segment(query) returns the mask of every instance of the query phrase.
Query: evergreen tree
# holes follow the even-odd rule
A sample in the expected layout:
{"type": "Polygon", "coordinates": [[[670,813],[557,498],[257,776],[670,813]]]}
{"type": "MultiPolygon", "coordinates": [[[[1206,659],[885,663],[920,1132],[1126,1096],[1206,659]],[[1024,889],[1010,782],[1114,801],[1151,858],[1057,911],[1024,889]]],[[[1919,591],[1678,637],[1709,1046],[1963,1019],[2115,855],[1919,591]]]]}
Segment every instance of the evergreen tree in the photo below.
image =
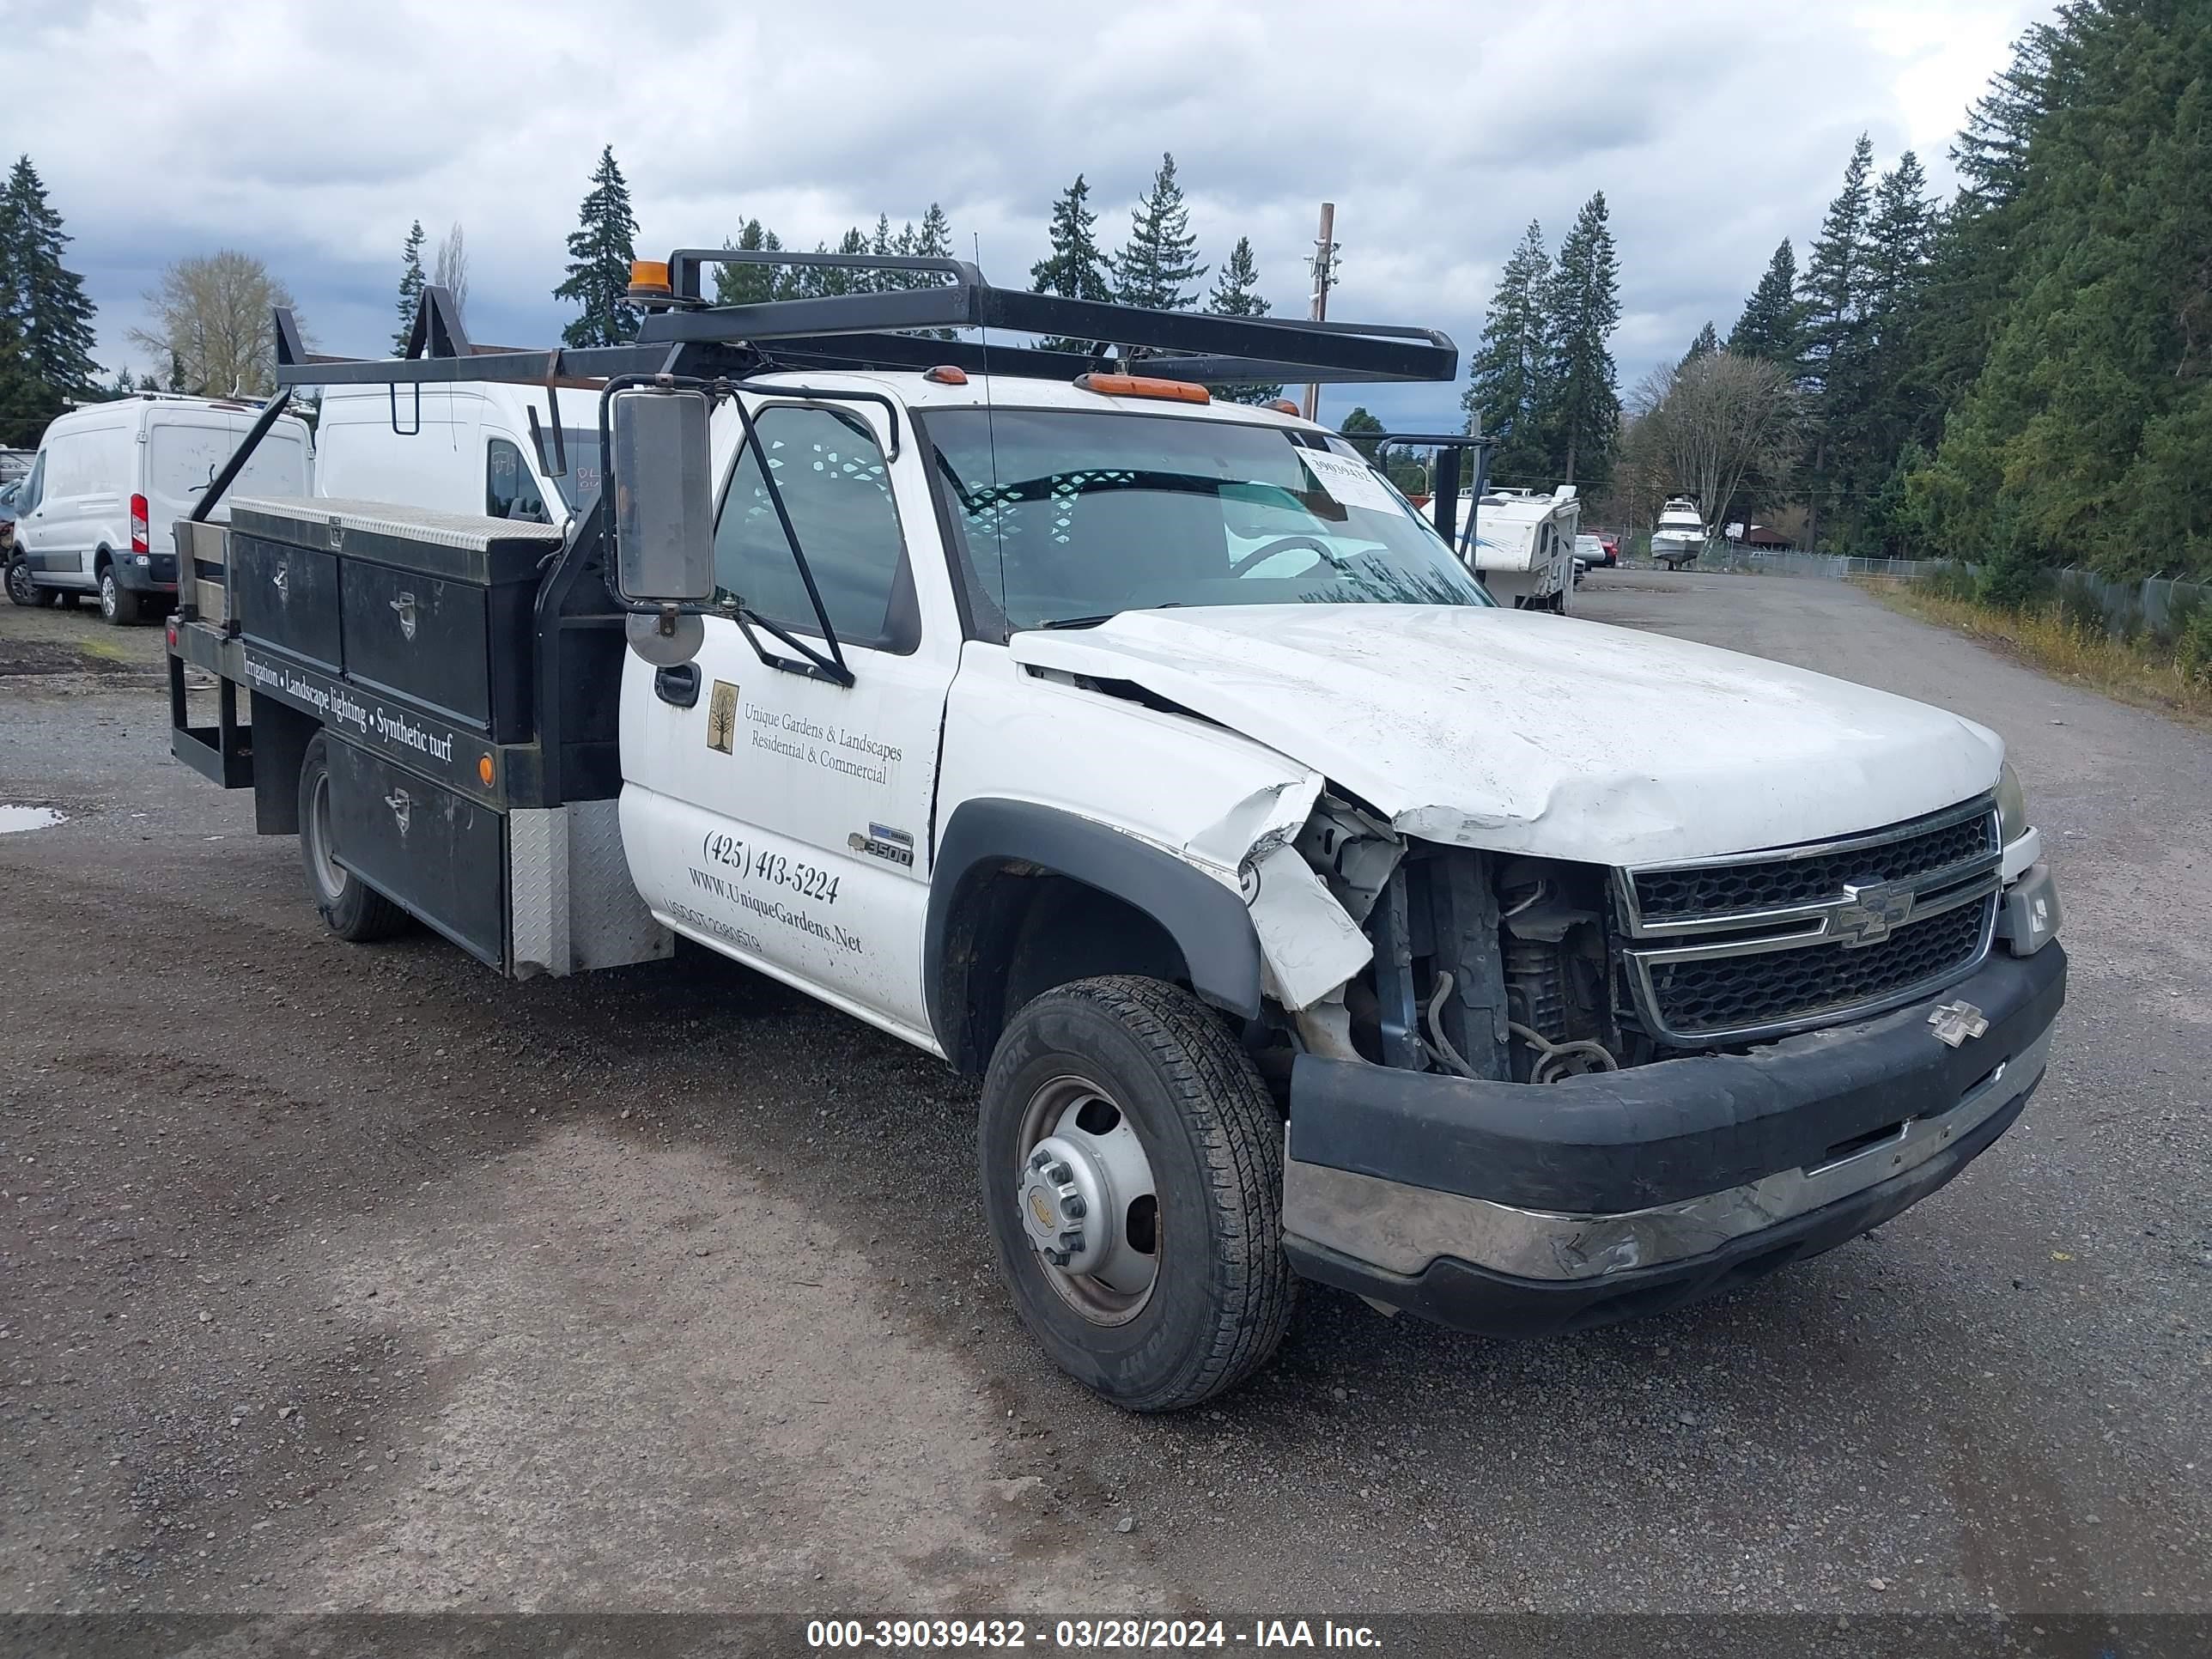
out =
{"type": "Polygon", "coordinates": [[[1722,349],[1713,322],[1707,320],[1698,333],[1678,367],[1685,367],[1701,357],[1717,353],[1722,349]]]}
{"type": "Polygon", "coordinates": [[[1345,418],[1340,428],[1340,433],[1352,443],[1354,447],[1371,463],[1375,461],[1379,446],[1376,440],[1388,429],[1381,420],[1363,407],[1354,408],[1345,418]]]}
{"type": "MultiPolygon", "coordinates": [[[[875,288],[875,272],[830,267],[823,271],[821,292],[830,295],[866,292],[875,288]]],[[[866,255],[872,251],[869,238],[859,227],[853,227],[846,232],[835,252],[840,255],[853,256],[866,255]]]]}
{"type": "Polygon", "coordinates": [[[1728,337],[1725,347],[1733,355],[1754,358],[1796,370],[1802,356],[1801,314],[1796,295],[1796,270],[1793,244],[1786,238],[1783,240],[1728,337]]]}
{"type": "Polygon", "coordinates": [[[1620,318],[1618,262],[1601,191],[1586,203],[1563,244],[1547,295],[1546,331],[1552,354],[1545,422],[1551,473],[1564,482],[1602,484],[1609,474],[1621,416],[1615,364],[1608,347],[1620,318]]]}
{"type": "MultiPolygon", "coordinates": [[[[1204,308],[1211,313],[1222,316],[1257,317],[1269,314],[1269,302],[1257,292],[1256,266],[1249,238],[1240,237],[1218,274],[1216,283],[1204,308]]],[[[1251,405],[1270,403],[1282,397],[1282,386],[1255,384],[1218,385],[1209,389],[1217,399],[1251,405]]]]}
{"type": "Polygon", "coordinates": [[[625,302],[637,228],[626,184],[609,144],[592,173],[592,187],[580,204],[579,228],[567,238],[569,257],[567,278],[553,290],[555,297],[577,304],[580,314],[563,329],[563,343],[573,348],[620,344],[635,337],[639,317],[625,302]]]}
{"type": "Polygon", "coordinates": [[[1894,168],[1883,175],[1873,196],[1864,258],[1865,398],[1861,438],[1866,450],[1852,473],[1862,487],[1893,476],[1897,454],[1922,431],[1930,401],[1917,365],[1916,349],[1933,227],[1933,211],[1923,172],[1914,153],[1906,151],[1894,168]]]}
{"type": "Polygon", "coordinates": [[[1927,390],[1929,410],[1923,421],[1923,441],[1933,444],[1941,433],[1942,413],[1963,398],[1986,359],[2019,270],[2013,246],[2021,228],[2015,203],[2027,180],[2027,159],[2034,133],[2057,108],[2062,83],[2072,72],[2061,67],[2070,38],[2065,18],[2032,25],[2014,45],[2012,59],[1973,106],[1949,154],[1962,183],[1954,198],[1932,225],[1929,258],[1917,333],[1916,374],[1927,390]]]}
{"type": "Polygon", "coordinates": [[[421,255],[426,235],[419,219],[413,222],[403,248],[403,268],[398,287],[397,308],[398,325],[393,337],[393,356],[404,356],[407,352],[421,302],[425,277],[421,255]]]}
{"type": "MultiPolygon", "coordinates": [[[[780,267],[769,264],[722,264],[714,267],[715,303],[724,305],[764,302],[776,297],[780,267]]],[[[765,229],[759,218],[746,221],[734,242],[726,240],[724,246],[735,252],[781,252],[782,245],[775,232],[765,229]]]]}
{"type": "Polygon", "coordinates": [[[1496,439],[1490,459],[1491,476],[1499,483],[1534,483],[1547,478],[1551,469],[1541,423],[1551,402],[1549,376],[1554,360],[1547,325],[1547,305],[1553,272],[1540,224],[1532,221],[1521,241],[1504,265],[1479,343],[1470,360],[1470,382],[1462,401],[1469,421],[1480,417],[1481,432],[1496,439]]]}
{"type": "Polygon", "coordinates": [[[949,258],[952,256],[951,235],[947,216],[939,203],[932,202],[927,210],[913,244],[912,252],[919,257],[935,258],[949,258]]]}
{"type": "Polygon", "coordinates": [[[36,446],[47,423],[61,410],[60,400],[34,374],[20,328],[8,309],[0,307],[0,447],[29,448],[36,446]]]}
{"type": "Polygon", "coordinates": [[[2200,5],[2112,0],[2066,6],[2049,33],[2034,40],[2041,103],[2017,124],[2022,140],[2016,194],[1994,208],[1970,199],[1965,216],[1977,229],[1996,224],[2003,249],[1985,361],[1947,421],[1932,465],[1907,481],[1908,504],[1925,514],[1936,550],[1984,558],[2005,549],[2017,560],[2083,561],[2117,578],[2212,564],[2212,15],[2200,5]]]}
{"type": "Polygon", "coordinates": [[[1810,397],[1807,544],[1818,548],[1821,519],[1843,501],[1854,444],[1863,428],[1865,397],[1864,266],[1872,162],[1871,140],[1862,133],[1847,165],[1842,188],[1828,208],[1820,232],[1810,248],[1800,295],[1804,328],[1803,383],[1810,397]]]}
{"type": "Polygon", "coordinates": [[[1123,304],[1165,310],[1186,310],[1197,297],[1196,284],[1208,269],[1195,259],[1196,238],[1188,227],[1188,214],[1171,153],[1164,155],[1149,191],[1133,212],[1132,236],[1112,262],[1116,282],[1116,298],[1123,304]]]}
{"type": "Polygon", "coordinates": [[[2052,77],[2054,49],[2063,44],[2063,30],[2047,21],[2033,23],[2014,45],[2012,62],[1993,79],[1987,92],[1970,106],[1966,124],[1952,147],[1950,155],[1966,196],[1975,211],[2001,208],[2014,198],[2027,184],[2028,146],[2035,127],[2051,109],[2056,93],[2052,77]]]}
{"type": "MultiPolygon", "coordinates": [[[[1052,253],[1032,266],[1032,291],[1091,301],[1109,301],[1112,297],[1109,266],[1095,240],[1096,215],[1088,208],[1089,185],[1080,173],[1053,206],[1049,230],[1052,253]]],[[[1047,349],[1087,353],[1094,348],[1091,341],[1048,337],[1038,343],[1047,349]]]]}
{"type": "MultiPolygon", "coordinates": [[[[952,257],[951,234],[948,218],[939,203],[931,202],[918,228],[909,226],[899,240],[899,252],[918,258],[946,258],[952,257]]],[[[912,271],[897,273],[898,286],[910,288],[937,286],[943,280],[929,272],[912,271]]],[[[924,331],[946,340],[957,338],[957,331],[951,328],[924,331]]]]}
{"type": "Polygon", "coordinates": [[[24,374],[40,392],[41,407],[50,404],[57,413],[64,398],[90,394],[96,387],[97,366],[93,360],[94,305],[84,294],[82,278],[62,263],[70,238],[27,155],[18,156],[0,193],[0,306],[14,320],[24,374]]]}

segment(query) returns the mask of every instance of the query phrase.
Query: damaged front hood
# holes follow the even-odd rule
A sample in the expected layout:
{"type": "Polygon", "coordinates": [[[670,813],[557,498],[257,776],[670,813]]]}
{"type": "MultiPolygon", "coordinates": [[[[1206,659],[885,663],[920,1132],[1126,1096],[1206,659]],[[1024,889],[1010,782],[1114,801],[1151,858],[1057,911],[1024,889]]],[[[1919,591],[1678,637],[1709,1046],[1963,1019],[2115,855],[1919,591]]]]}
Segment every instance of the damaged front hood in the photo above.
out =
{"type": "Polygon", "coordinates": [[[1315,605],[1131,611],[1084,632],[1025,631],[1009,641],[1014,659],[1032,667],[1136,685],[1312,767],[1386,814],[1402,833],[1431,841],[1608,865],[1717,855],[1847,835],[1936,810],[1994,787],[2003,745],[1990,730],[1935,708],[1809,672],[1635,630],[1504,609],[1315,605]]]}

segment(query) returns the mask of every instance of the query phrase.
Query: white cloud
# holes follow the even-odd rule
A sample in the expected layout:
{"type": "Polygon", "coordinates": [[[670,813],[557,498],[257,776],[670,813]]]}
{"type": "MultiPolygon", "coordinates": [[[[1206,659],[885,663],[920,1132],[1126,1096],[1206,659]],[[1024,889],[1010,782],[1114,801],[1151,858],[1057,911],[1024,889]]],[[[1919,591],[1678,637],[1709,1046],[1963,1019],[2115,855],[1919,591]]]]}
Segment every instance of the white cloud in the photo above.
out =
{"type": "MultiPolygon", "coordinates": [[[[1440,325],[1470,346],[1500,261],[1532,217],[1556,240],[1593,190],[1607,192],[1621,258],[1625,319],[1614,347],[1626,385],[1711,319],[1724,331],[1782,236],[1809,237],[1861,130],[1885,162],[1917,144],[1940,184],[1942,145],[2032,10],[1992,0],[1832,9],[1727,0],[1587,5],[1125,3],[1115,7],[873,3],[760,9],[682,0],[617,11],[571,0],[324,6],[249,0],[19,0],[3,6],[11,128],[41,170],[101,308],[102,348],[119,356],[141,293],[166,259],[229,245],[259,253],[291,287],[327,348],[381,349],[406,224],[468,226],[476,332],[512,344],[550,338],[563,318],[550,297],[588,169],[611,141],[633,186],[643,251],[717,240],[757,214],[798,247],[942,201],[959,241],[1000,283],[1019,283],[1042,252],[1048,203],[1079,168],[1089,177],[1109,246],[1164,149],[1175,151],[1208,260],[1248,234],[1278,309],[1302,307],[1316,204],[1334,199],[1346,258],[1334,314],[1440,325]]],[[[1368,402],[1406,418],[1449,415],[1455,396],[1437,387],[1376,392],[1368,402]]]]}

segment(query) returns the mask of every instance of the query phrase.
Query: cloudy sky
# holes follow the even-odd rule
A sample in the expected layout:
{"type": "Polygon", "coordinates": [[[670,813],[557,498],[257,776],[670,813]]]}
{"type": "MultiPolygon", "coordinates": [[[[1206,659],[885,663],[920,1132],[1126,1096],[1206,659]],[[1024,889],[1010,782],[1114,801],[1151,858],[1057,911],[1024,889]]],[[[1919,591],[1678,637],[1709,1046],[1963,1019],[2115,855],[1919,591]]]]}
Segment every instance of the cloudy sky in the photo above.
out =
{"type": "MultiPolygon", "coordinates": [[[[1437,325],[1471,346],[1502,259],[1532,217],[1556,240],[1592,191],[1606,192],[1620,256],[1624,319],[1613,345],[1625,388],[1712,319],[1724,333],[1780,238],[1809,239],[1862,130],[1884,167],[1911,147],[1948,191],[1947,140],[2022,26],[2049,9],[2024,0],[1549,0],[1445,3],[989,3],[755,5],[732,0],[665,0],[627,9],[560,0],[332,3],[328,0],[0,0],[4,150],[30,152],[76,240],[71,252],[99,306],[103,361],[147,366],[125,337],[163,263],[226,246],[256,253],[289,286],[322,349],[362,355],[387,349],[401,241],[417,216],[435,239],[458,220],[471,252],[471,332],[505,345],[549,343],[566,316],[550,296],[591,165],[611,142],[631,185],[644,253],[718,240],[753,216],[806,248],[887,210],[894,225],[941,201],[963,252],[1002,283],[1026,283],[1054,196],[1079,170],[1093,183],[1102,240],[1116,245],[1163,149],[1176,154],[1205,258],[1249,234],[1277,311],[1303,311],[1318,203],[1334,201],[1343,266],[1332,316],[1437,325]]],[[[1453,421],[1455,393],[1425,386],[1358,393],[1395,426],[1453,421]]]]}

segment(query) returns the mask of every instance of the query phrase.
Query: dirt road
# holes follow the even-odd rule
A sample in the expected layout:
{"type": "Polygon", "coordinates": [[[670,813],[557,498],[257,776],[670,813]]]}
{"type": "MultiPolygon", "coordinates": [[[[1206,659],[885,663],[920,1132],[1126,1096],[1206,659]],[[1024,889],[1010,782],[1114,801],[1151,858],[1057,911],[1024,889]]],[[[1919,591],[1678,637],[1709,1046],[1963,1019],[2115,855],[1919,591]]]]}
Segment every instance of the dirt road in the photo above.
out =
{"type": "Polygon", "coordinates": [[[2051,682],[1826,581],[1601,572],[1578,597],[1584,615],[1730,645],[1929,698],[2006,733],[2063,884],[2074,983],[2051,1079],[2023,1122],[1958,1183],[1864,1241],[1689,1314],[1555,1341],[1504,1346],[1443,1333],[1311,1291],[1278,1364],[1214,1410],[1139,1421],[1095,1404],[1030,1348],[994,1283],[973,1184],[968,1086],[890,1039],[707,955],[605,976],[507,985],[428,935],[364,949],[331,939],[305,901],[294,842],[252,835],[250,806],[168,761],[155,629],[130,634],[121,665],[64,660],[96,623],[0,609],[0,803],[55,807],[67,822],[0,842],[0,1606],[21,1610],[769,1608],[797,1613],[1541,1611],[2212,1612],[2212,738],[2051,682]]]}

